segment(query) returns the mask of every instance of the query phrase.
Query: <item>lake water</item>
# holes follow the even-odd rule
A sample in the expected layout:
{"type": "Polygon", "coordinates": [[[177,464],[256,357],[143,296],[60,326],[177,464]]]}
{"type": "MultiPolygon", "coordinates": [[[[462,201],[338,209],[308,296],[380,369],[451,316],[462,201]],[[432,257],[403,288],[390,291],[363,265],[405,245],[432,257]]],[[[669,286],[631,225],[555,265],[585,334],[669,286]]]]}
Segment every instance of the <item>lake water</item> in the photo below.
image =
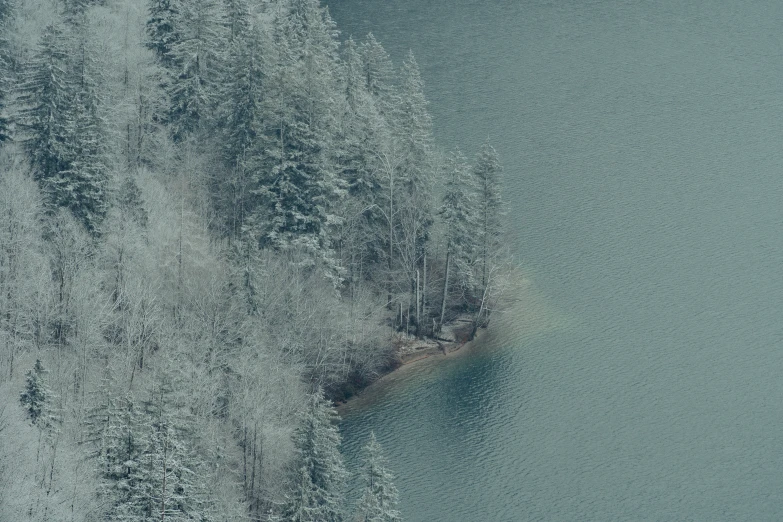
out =
{"type": "Polygon", "coordinates": [[[472,156],[488,136],[503,158],[514,246],[524,272],[517,303],[492,325],[479,350],[434,364],[428,361],[392,377],[347,411],[342,427],[349,463],[373,429],[393,464],[406,521],[629,520],[783,520],[783,3],[774,1],[729,2],[514,0],[333,0],[330,9],[344,35],[374,33],[398,63],[410,47],[420,63],[439,143],[446,149],[457,145],[472,156]]]}

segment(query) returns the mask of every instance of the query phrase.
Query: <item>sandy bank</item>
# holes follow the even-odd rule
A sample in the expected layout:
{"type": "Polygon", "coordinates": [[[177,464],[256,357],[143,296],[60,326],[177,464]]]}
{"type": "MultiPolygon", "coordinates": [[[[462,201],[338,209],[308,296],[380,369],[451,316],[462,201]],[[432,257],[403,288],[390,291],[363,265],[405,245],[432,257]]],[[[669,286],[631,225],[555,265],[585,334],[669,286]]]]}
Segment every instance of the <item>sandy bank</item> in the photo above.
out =
{"type": "Polygon", "coordinates": [[[337,412],[341,414],[350,406],[363,401],[367,395],[372,395],[371,391],[375,387],[380,386],[422,361],[427,359],[450,358],[469,352],[473,348],[479,345],[481,339],[487,332],[487,328],[479,328],[472,340],[466,339],[473,324],[466,316],[461,316],[454,321],[445,325],[441,334],[435,339],[431,338],[419,339],[412,337],[405,338],[404,336],[395,340],[397,347],[397,363],[387,372],[381,375],[358,393],[347,400],[336,405],[337,412]]]}

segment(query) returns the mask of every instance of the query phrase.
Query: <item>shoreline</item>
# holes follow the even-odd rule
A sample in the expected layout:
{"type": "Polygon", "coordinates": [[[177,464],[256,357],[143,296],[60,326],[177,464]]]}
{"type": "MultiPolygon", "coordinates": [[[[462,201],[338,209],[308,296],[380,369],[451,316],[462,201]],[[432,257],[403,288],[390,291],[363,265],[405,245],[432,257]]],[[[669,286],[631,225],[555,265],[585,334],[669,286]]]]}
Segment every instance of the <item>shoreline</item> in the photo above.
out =
{"type": "MultiPolygon", "coordinates": [[[[475,347],[480,340],[486,335],[488,327],[478,328],[472,339],[458,341],[456,337],[450,340],[445,338],[406,339],[397,351],[395,364],[389,366],[389,370],[382,373],[366,386],[344,401],[335,403],[335,408],[340,417],[348,409],[365,398],[367,392],[420,362],[432,358],[448,359],[465,352],[470,348],[475,347]]],[[[461,323],[465,321],[461,316],[454,321],[445,326],[451,332],[458,331],[461,323]]]]}
{"type": "Polygon", "coordinates": [[[372,404],[379,390],[387,386],[392,387],[395,380],[407,371],[420,366],[422,361],[433,359],[432,364],[437,366],[443,361],[456,357],[469,355],[477,350],[494,344],[496,337],[518,336],[523,332],[529,335],[555,328],[565,320],[532,286],[532,279],[518,267],[508,273],[507,289],[500,298],[502,303],[500,309],[492,313],[490,326],[478,328],[472,339],[468,339],[472,326],[472,315],[463,313],[444,325],[444,329],[437,338],[428,337],[421,339],[401,335],[393,340],[396,348],[394,360],[373,380],[345,400],[333,403],[340,417],[356,408],[361,408],[372,404]]]}

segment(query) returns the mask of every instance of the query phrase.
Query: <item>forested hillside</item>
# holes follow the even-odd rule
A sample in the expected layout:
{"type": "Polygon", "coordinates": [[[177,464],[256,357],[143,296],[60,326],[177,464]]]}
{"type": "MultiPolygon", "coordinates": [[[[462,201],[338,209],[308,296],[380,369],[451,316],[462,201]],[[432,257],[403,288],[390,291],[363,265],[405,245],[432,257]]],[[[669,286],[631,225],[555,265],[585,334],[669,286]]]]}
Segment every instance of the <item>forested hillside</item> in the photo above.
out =
{"type": "Polygon", "coordinates": [[[398,521],[396,490],[377,441],[368,441],[364,470],[344,469],[331,401],[345,398],[394,364],[397,347],[414,338],[434,335],[457,314],[471,318],[474,330],[487,322],[503,272],[501,169],[495,150],[487,143],[472,163],[459,152],[436,151],[420,72],[412,54],[396,65],[372,35],[343,39],[319,0],[0,0],[0,521],[193,520],[398,521]],[[344,486],[349,472],[362,474],[366,485],[359,498],[348,498],[344,486]]]}

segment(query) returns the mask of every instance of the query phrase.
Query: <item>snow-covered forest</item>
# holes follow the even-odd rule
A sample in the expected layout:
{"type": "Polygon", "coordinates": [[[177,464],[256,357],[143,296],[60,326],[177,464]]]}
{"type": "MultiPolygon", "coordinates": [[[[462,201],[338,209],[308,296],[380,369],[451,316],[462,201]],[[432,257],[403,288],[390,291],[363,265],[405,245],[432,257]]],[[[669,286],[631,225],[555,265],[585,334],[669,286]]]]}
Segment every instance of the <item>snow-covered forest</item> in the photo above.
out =
{"type": "Polygon", "coordinates": [[[368,440],[364,469],[345,470],[332,401],[343,400],[393,366],[400,345],[418,337],[433,336],[456,315],[472,318],[473,330],[486,324],[504,273],[500,162],[488,143],[474,160],[435,148],[421,76],[413,54],[396,65],[372,35],[343,39],[319,0],[0,0],[0,521],[162,520],[399,521],[392,475],[376,440],[368,440]],[[349,473],[363,476],[363,490],[353,497],[344,490],[349,473]]]}

